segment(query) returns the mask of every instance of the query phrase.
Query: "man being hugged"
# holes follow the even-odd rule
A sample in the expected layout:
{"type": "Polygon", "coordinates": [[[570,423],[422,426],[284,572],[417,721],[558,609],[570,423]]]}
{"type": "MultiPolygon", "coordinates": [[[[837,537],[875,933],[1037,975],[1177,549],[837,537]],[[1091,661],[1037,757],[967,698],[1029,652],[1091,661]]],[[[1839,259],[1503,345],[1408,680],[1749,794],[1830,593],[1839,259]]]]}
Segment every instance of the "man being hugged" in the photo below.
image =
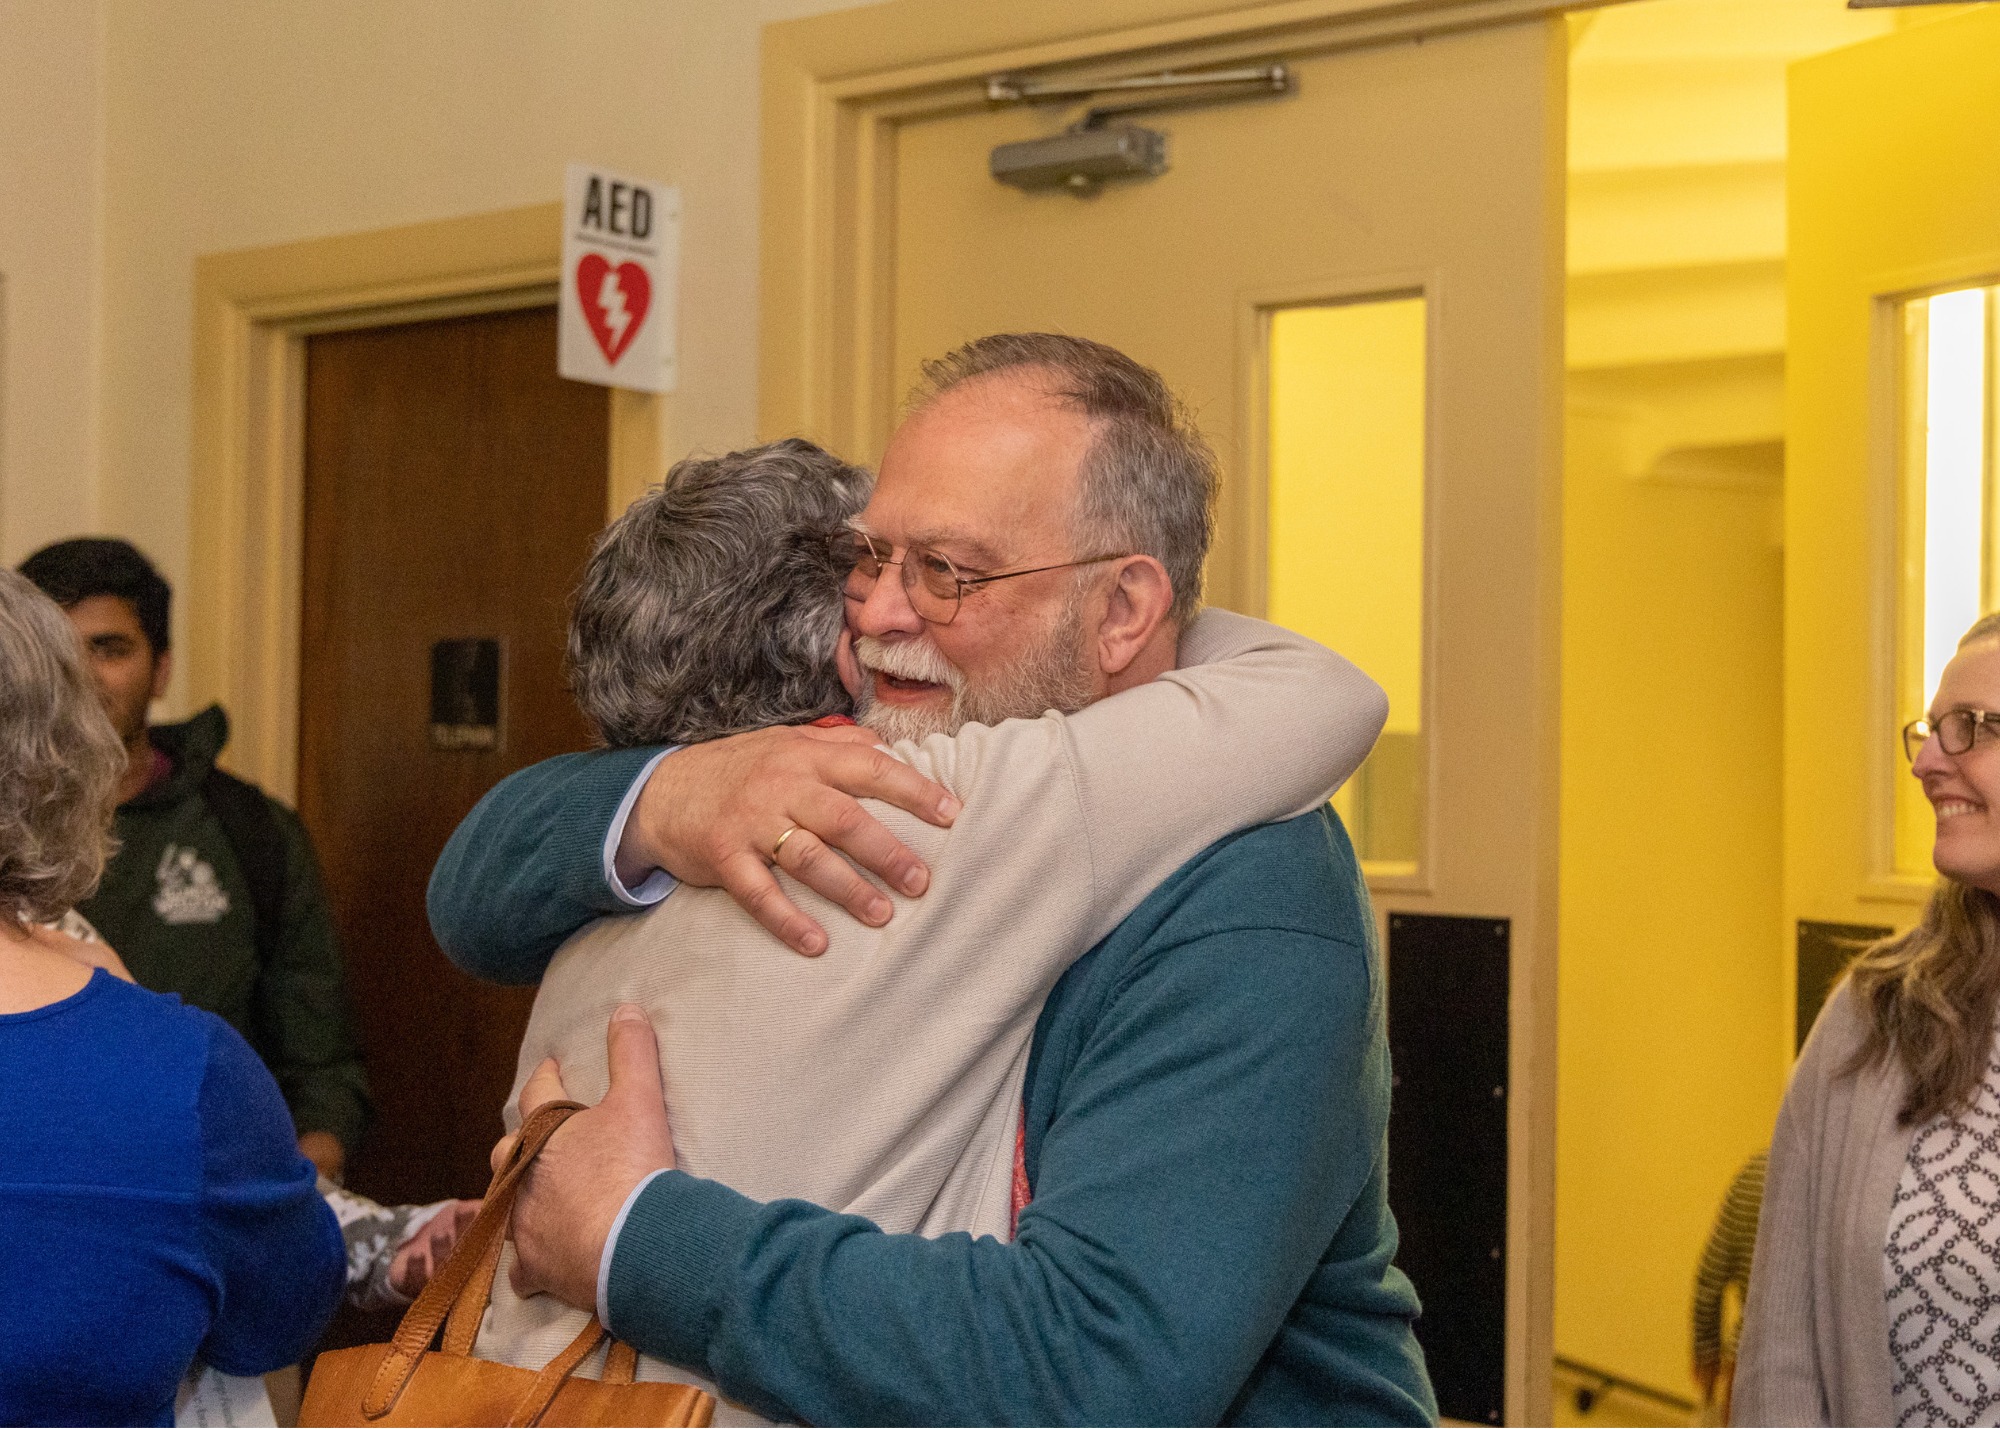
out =
{"type": "MultiPolygon", "coordinates": [[[[1179,868],[1059,980],[1037,1022],[1026,1080],[1024,1170],[1032,1194],[1013,1241],[886,1234],[872,1222],[798,1201],[761,1202],[674,1169],[657,1082],[635,1093],[634,1078],[656,1066],[646,1023],[613,1023],[612,1093],[558,1134],[531,1176],[515,1222],[519,1280],[578,1306],[601,1305],[619,1337],[716,1380],[727,1397],[809,1421],[1421,1422],[1434,1414],[1385,1197],[1387,1059],[1372,918],[1345,835],[1324,809],[1224,838],[1179,868]]],[[[1080,708],[1169,672],[1198,602],[1215,482],[1213,460],[1156,374],[1094,342],[1032,334],[982,339],[928,368],[929,388],[892,442],[854,547],[846,610],[862,668],[861,719],[892,740],[1080,708]]],[[[801,953],[823,952],[827,938],[772,878],[771,863],[873,927],[891,917],[890,899],[831,850],[842,849],[903,894],[922,894],[928,870],[858,802],[881,797],[942,826],[957,813],[952,794],[874,747],[875,733],[777,728],[678,750],[620,751],[525,771],[489,795],[448,847],[432,882],[431,913],[441,944],[473,972],[517,981],[537,978],[558,942],[593,917],[662,896],[673,880],[721,886],[801,953]]]]}

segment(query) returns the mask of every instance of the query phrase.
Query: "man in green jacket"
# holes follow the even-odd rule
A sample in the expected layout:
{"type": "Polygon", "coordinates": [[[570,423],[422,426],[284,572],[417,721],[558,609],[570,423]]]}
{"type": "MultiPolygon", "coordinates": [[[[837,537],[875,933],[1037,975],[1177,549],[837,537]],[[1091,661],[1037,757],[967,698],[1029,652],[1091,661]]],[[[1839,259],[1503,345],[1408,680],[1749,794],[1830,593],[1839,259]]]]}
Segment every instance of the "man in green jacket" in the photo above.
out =
{"type": "Polygon", "coordinates": [[[79,906],[142,984],[220,1015],[246,1037],[277,1079],[293,1115],[301,1150],[336,1181],[369,1120],[369,1097],[337,944],[309,837],[294,811],[215,766],[228,737],[227,716],[213,705],[182,724],[151,726],[147,713],[169,679],[169,586],[140,552],[122,540],[83,537],[48,546],[25,561],[20,571],[70,613],[129,758],[115,819],[119,847],[96,894],[79,906]]]}

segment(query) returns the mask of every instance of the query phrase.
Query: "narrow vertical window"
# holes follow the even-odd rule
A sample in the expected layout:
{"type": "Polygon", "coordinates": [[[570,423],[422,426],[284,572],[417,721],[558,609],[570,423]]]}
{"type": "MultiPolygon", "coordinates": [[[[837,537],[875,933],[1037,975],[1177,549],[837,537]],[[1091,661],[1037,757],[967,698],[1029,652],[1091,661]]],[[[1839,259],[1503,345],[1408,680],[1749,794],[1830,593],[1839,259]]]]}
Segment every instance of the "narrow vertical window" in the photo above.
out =
{"type": "Polygon", "coordinates": [[[1985,598],[1986,423],[1985,390],[1988,292],[1976,289],[1940,295],[1929,300],[1924,443],[1925,541],[1924,699],[1928,702],[1961,634],[1989,607],[1985,598]]]}
{"type": "MultiPolygon", "coordinates": [[[[2000,606],[2000,571],[1995,567],[2000,508],[1994,488],[1995,288],[1977,286],[1938,294],[1905,304],[1904,560],[1902,638],[1896,717],[1898,724],[1925,714],[1961,635],[1978,617],[2000,606]]],[[[1934,819],[1920,789],[1898,759],[1896,771],[1894,865],[1899,873],[1928,876],[1934,819]]]]}
{"type": "Polygon", "coordinates": [[[1334,801],[1363,863],[1376,875],[1415,872],[1422,844],[1423,752],[1424,493],[1426,405],[1426,301],[1419,295],[1387,299],[1278,309],[1270,314],[1268,441],[1270,503],[1268,612],[1271,619],[1340,651],[1382,684],[1391,701],[1387,727],[1368,762],[1334,801]]]}

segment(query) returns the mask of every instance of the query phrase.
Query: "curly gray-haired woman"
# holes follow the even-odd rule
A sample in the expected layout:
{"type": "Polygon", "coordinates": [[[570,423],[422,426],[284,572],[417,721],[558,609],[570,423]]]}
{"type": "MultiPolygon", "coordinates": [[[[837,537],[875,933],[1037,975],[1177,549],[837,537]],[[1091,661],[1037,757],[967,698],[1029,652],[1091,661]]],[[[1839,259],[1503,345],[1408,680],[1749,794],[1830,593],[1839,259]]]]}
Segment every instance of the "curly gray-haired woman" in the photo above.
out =
{"type": "Polygon", "coordinates": [[[109,816],[112,797],[127,757],[74,653],[75,638],[66,618],[51,602],[25,599],[36,592],[23,578],[6,571],[0,585],[0,772],[0,898],[0,938],[31,940],[54,951],[124,971],[73,910],[74,904],[94,889],[113,846],[109,816]]]}
{"type": "Polygon", "coordinates": [[[114,789],[124,756],[84,666],[75,632],[62,611],[21,576],[0,570],[0,1087],[0,1279],[10,1290],[7,1334],[0,1336],[0,1423],[171,1423],[176,1387],[196,1357],[230,1374],[261,1374],[295,1362],[315,1341],[346,1283],[342,1234],[300,1152],[278,1087],[241,1037],[219,1019],[115,976],[108,957],[53,924],[96,884],[107,855],[114,789]]]}

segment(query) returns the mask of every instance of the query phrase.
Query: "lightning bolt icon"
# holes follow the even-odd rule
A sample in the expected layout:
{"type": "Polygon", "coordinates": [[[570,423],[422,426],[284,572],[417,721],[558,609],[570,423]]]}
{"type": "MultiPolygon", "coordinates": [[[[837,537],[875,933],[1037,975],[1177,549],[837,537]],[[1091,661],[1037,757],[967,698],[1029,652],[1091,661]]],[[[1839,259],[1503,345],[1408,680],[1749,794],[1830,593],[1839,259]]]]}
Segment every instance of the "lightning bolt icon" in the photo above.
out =
{"type": "Polygon", "coordinates": [[[622,344],[625,332],[631,322],[631,315],[627,307],[626,298],[616,269],[607,269],[600,284],[596,301],[605,318],[606,327],[612,334],[611,348],[614,352],[622,344]]]}

